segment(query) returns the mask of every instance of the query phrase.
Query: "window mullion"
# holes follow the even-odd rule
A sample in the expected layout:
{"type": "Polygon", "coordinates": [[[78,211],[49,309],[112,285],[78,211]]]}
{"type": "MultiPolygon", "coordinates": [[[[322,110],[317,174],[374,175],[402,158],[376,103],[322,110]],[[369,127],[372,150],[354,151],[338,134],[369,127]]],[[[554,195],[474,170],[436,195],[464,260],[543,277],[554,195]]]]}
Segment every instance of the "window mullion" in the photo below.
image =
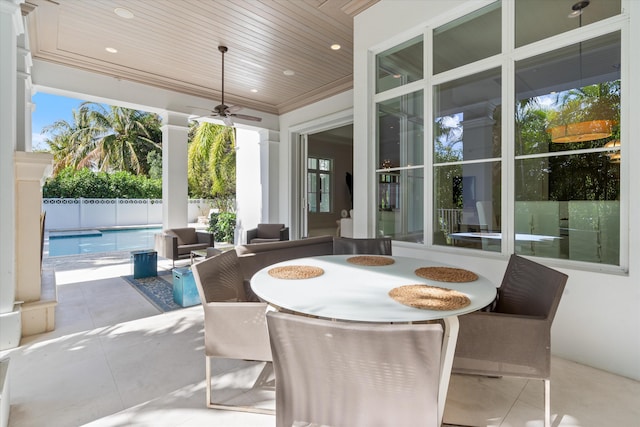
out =
{"type": "Polygon", "coordinates": [[[501,150],[502,158],[501,197],[502,201],[501,206],[501,229],[503,238],[502,253],[507,254],[515,253],[515,182],[513,178],[515,171],[514,150],[515,122],[515,66],[513,58],[513,54],[515,47],[515,2],[505,1],[503,5],[502,23],[503,27],[502,38],[502,82],[502,102],[503,108],[501,133],[502,145],[501,150]]]}
{"type": "Polygon", "coordinates": [[[424,228],[425,232],[424,237],[424,244],[427,246],[433,246],[434,221],[435,215],[434,209],[433,168],[433,118],[434,112],[433,99],[433,61],[431,56],[433,40],[433,28],[426,28],[424,34],[424,71],[425,79],[423,84],[424,96],[424,133],[423,137],[424,143],[424,183],[424,228]]]}

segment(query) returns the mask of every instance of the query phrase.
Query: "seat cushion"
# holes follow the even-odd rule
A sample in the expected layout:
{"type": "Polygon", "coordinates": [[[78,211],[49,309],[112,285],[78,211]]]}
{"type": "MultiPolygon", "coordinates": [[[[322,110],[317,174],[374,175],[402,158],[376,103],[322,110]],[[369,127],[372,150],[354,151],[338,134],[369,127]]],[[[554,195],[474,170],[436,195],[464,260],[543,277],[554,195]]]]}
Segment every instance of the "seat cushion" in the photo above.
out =
{"type": "Polygon", "coordinates": [[[209,247],[208,243],[194,243],[196,244],[179,245],[178,248],[178,252],[179,256],[183,256],[190,255],[191,251],[196,250],[204,250],[208,248],[209,247]]]}
{"type": "Polygon", "coordinates": [[[166,234],[174,236],[178,238],[178,246],[184,245],[198,243],[198,239],[196,233],[196,229],[191,227],[183,228],[170,229],[166,230],[166,234]]]}
{"type": "Polygon", "coordinates": [[[257,237],[263,239],[278,239],[279,241],[280,235],[280,230],[284,229],[284,224],[258,224],[257,229],[258,227],[257,237]]]}
{"type": "Polygon", "coordinates": [[[259,243],[276,242],[281,240],[278,238],[254,238],[248,243],[259,243]]]}

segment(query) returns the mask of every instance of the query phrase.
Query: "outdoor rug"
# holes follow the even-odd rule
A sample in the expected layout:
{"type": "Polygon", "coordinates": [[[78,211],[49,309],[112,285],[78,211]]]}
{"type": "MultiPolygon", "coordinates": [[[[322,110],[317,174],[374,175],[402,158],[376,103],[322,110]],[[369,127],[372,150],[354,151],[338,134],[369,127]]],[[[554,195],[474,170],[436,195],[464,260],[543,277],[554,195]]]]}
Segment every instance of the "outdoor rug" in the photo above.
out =
{"type": "Polygon", "coordinates": [[[130,284],[158,309],[163,312],[171,311],[183,308],[173,300],[173,276],[171,271],[160,271],[157,276],[134,279],[132,275],[122,276],[122,278],[130,284]]]}

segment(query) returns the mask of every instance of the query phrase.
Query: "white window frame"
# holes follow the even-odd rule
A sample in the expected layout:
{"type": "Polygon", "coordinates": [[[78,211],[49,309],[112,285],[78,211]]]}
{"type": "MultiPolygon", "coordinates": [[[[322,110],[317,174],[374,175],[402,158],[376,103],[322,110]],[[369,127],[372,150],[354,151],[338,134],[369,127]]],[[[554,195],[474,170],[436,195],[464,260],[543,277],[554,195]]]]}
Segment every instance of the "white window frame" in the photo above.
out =
{"type": "MultiPolygon", "coordinates": [[[[472,254],[479,257],[507,257],[515,251],[515,183],[514,179],[515,153],[513,141],[515,129],[515,104],[515,62],[617,31],[621,31],[621,104],[620,119],[623,124],[629,123],[629,88],[631,77],[629,72],[630,36],[628,5],[629,0],[622,0],[622,14],[583,27],[556,35],[515,49],[515,1],[502,0],[502,53],[437,75],[432,74],[432,30],[442,25],[488,5],[491,1],[479,2],[473,9],[465,7],[430,22],[422,29],[424,48],[424,79],[376,94],[375,79],[370,80],[369,91],[371,95],[369,107],[370,117],[376,118],[378,103],[420,90],[424,91],[424,112],[425,116],[424,131],[424,171],[425,183],[424,206],[424,243],[397,242],[400,246],[421,247],[433,250],[463,254],[472,254]],[[433,245],[433,157],[432,148],[433,86],[488,70],[497,67],[501,67],[502,83],[502,148],[500,160],[502,164],[502,197],[501,210],[503,242],[500,253],[438,245],[433,245]]],[[[621,129],[620,200],[620,252],[619,265],[609,265],[554,258],[539,258],[546,264],[559,267],[569,267],[614,274],[626,274],[629,269],[629,162],[627,154],[628,146],[624,141],[630,141],[629,125],[623,125],[621,129]]],[[[375,47],[370,51],[369,76],[376,76],[375,55],[416,37],[417,33],[414,31],[375,47]]],[[[377,144],[369,144],[370,157],[376,158],[377,144]]],[[[374,164],[373,177],[368,178],[370,183],[376,183],[375,177],[381,170],[374,164]]],[[[376,141],[378,129],[372,122],[369,129],[376,141]]],[[[370,203],[373,210],[377,201],[377,196],[370,203]]],[[[374,233],[375,224],[370,224],[374,233]]],[[[376,194],[372,188],[369,194],[376,194]]]]}

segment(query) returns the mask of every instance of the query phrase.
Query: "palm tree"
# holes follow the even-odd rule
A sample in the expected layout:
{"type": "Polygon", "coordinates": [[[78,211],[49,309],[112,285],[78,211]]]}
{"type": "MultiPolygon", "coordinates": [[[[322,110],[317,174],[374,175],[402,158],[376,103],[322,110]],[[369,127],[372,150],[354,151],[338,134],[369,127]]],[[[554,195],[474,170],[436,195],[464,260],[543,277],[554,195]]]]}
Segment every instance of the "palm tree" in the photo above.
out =
{"type": "Polygon", "coordinates": [[[71,167],[75,169],[81,169],[87,167],[94,166],[97,159],[92,156],[94,138],[103,131],[95,127],[91,117],[92,111],[87,105],[81,105],[78,110],[72,110],[72,122],[70,123],[64,120],[59,120],[50,125],[43,128],[42,134],[51,133],[53,137],[45,140],[54,157],[54,168],[53,172],[54,176],[60,171],[67,167],[71,167]]]}
{"type": "Polygon", "coordinates": [[[160,119],[157,115],[145,112],[117,106],[110,106],[108,110],[100,104],[84,103],[93,107],[91,119],[96,129],[102,130],[102,134],[94,140],[94,148],[90,156],[98,159],[99,169],[105,171],[118,170],[147,175],[149,171],[147,163],[147,156],[150,151],[162,151],[161,142],[160,119]]]}
{"type": "Polygon", "coordinates": [[[188,179],[191,192],[193,196],[202,198],[217,197],[227,197],[235,195],[236,168],[235,133],[233,128],[205,122],[196,123],[192,141],[189,146],[188,155],[188,179]]]}
{"type": "Polygon", "coordinates": [[[147,154],[154,151],[161,155],[161,143],[160,118],[154,114],[111,105],[108,109],[102,105],[89,102],[81,103],[79,110],[74,110],[72,123],[60,120],[43,129],[43,133],[52,133],[53,137],[46,141],[54,155],[54,174],[68,166],[78,169],[89,167],[107,171],[121,170],[137,174],[148,175],[149,169],[147,162],[147,154]]]}

